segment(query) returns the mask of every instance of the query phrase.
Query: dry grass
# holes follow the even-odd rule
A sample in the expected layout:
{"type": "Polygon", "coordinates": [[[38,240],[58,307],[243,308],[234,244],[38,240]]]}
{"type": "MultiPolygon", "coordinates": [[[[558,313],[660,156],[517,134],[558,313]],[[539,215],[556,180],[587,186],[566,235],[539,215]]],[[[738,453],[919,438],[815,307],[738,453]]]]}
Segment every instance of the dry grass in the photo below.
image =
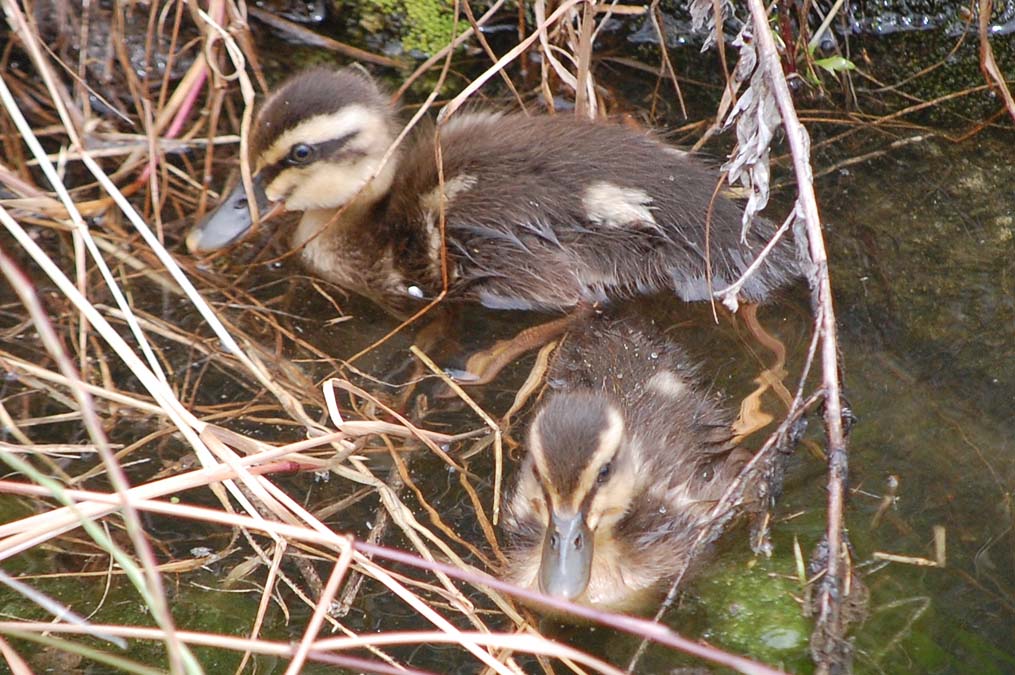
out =
{"type": "MultiPolygon", "coordinates": [[[[517,609],[509,597],[526,594],[488,576],[502,558],[494,531],[503,464],[498,423],[477,406],[474,430],[455,436],[417,427],[396,410],[404,400],[369,392],[373,376],[302,339],[288,319],[285,294],[249,292],[246,277],[236,281],[177,252],[184,231],[215,199],[206,186],[219,147],[231,155],[248,122],[259,72],[255,49],[233,2],[127,8],[70,17],[71,32],[38,23],[12,0],[3,5],[17,39],[9,42],[0,87],[6,160],[0,163],[0,181],[10,191],[1,202],[5,330],[0,360],[7,375],[0,410],[8,439],[0,451],[11,471],[0,490],[35,513],[0,524],[0,559],[18,563],[48,550],[89,563],[55,565],[51,571],[65,578],[93,574],[110,586],[124,576],[150,614],[151,625],[98,625],[31,587],[34,575],[0,576],[51,619],[0,621],[0,648],[11,670],[28,673],[24,642],[132,672],[151,672],[127,646],[141,642],[161,643],[171,672],[202,672],[194,647],[211,646],[243,654],[237,673],[254,667],[254,655],[284,657],[292,674],[309,661],[374,672],[416,672],[387,651],[400,644],[453,644],[486,672],[519,673],[516,653],[556,658],[577,671],[620,673],[618,668],[539,634],[529,613],[517,609]],[[188,631],[173,617],[171,585],[213,564],[231,582],[262,590],[246,637],[188,631]],[[458,474],[487,541],[481,547],[455,531],[414,481],[404,452],[423,447],[458,474]],[[365,577],[404,603],[430,631],[385,630],[358,634],[344,622],[365,577]],[[146,530],[154,515],[220,536],[214,546],[178,559],[146,530]],[[342,501],[310,510],[277,484],[291,474],[330,473],[342,501]],[[365,541],[330,529],[321,520],[372,496],[381,501],[365,541]],[[272,603],[282,603],[286,616],[303,616],[296,642],[264,639],[261,629],[272,603]],[[456,457],[469,455],[469,445],[496,458],[496,488],[492,498],[456,457]],[[411,554],[376,545],[388,529],[398,531],[411,554]],[[167,59],[163,77],[135,66],[140,56],[167,59]],[[369,456],[388,455],[389,476],[378,476],[369,456]],[[88,88],[103,66],[110,77],[102,93],[88,88]],[[113,122],[98,107],[118,110],[125,122],[113,122]],[[242,419],[245,432],[220,425],[242,419]],[[89,40],[103,32],[104,53],[89,40]],[[66,442],[39,444],[37,436],[66,442]]],[[[580,108],[593,115],[599,106],[588,66],[596,17],[573,0],[546,14],[538,3],[540,25],[443,109],[448,115],[505,65],[538,44],[546,56],[542,84],[558,79],[579,92],[580,108]],[[575,70],[561,62],[562,47],[577,59],[575,70]]],[[[653,622],[577,609],[586,617],[751,672],[768,672],[762,666],[686,641],[653,622]]],[[[451,50],[420,66],[409,82],[436,65],[447,75],[451,50]]],[[[460,43],[500,7],[462,23],[460,43]]],[[[409,126],[424,115],[437,96],[437,87],[409,126]]]]}

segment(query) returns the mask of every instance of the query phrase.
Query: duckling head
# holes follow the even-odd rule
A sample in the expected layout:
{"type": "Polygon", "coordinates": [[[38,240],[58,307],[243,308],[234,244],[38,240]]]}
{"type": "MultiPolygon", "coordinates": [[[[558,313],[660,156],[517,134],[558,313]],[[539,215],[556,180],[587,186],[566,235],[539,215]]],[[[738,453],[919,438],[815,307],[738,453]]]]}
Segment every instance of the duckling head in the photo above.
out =
{"type": "MultiPolygon", "coordinates": [[[[389,102],[369,77],[353,69],[337,70],[318,68],[297,74],[268,97],[258,113],[249,133],[248,155],[252,169],[254,194],[260,211],[274,204],[291,211],[366,207],[378,201],[390,188],[395,172],[395,159],[385,163],[383,159],[394,138],[394,125],[389,102]]],[[[241,183],[215,210],[190,233],[187,242],[190,251],[205,251],[222,247],[246,233],[252,225],[244,191],[241,183]]]]}
{"type": "Polygon", "coordinates": [[[629,509],[635,493],[635,463],[628,441],[623,417],[619,407],[602,394],[590,391],[573,391],[557,394],[548,401],[534,421],[529,432],[529,450],[515,499],[529,499],[528,505],[546,524],[537,576],[538,587],[545,593],[570,600],[579,599],[588,587],[594,569],[596,541],[610,541],[614,527],[629,509]]]}

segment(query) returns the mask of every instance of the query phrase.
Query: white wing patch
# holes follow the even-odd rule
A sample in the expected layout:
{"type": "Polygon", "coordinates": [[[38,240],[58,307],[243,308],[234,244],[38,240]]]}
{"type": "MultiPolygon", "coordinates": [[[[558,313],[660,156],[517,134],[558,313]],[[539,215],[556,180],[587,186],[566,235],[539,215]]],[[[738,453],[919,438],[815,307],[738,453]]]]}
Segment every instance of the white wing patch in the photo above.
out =
{"type": "Polygon", "coordinates": [[[676,398],[687,394],[687,385],[677,374],[669,370],[660,370],[648,380],[647,385],[650,389],[667,397],[676,398]]]}
{"type": "MultiPolygon", "coordinates": [[[[462,173],[444,182],[444,195],[447,203],[451,202],[454,198],[475,186],[477,179],[474,175],[462,173]]],[[[440,185],[423,195],[420,200],[420,205],[423,211],[432,216],[435,220],[439,212],[441,201],[440,185]]]]}
{"type": "Polygon", "coordinates": [[[624,187],[605,181],[596,181],[587,188],[583,197],[583,203],[588,218],[592,223],[609,227],[621,227],[631,225],[639,225],[653,228],[657,226],[651,211],[652,198],[644,191],[634,188],[624,187]]]}
{"type": "MultiPolygon", "coordinates": [[[[420,204],[428,234],[428,255],[434,266],[435,270],[439,272],[441,252],[441,234],[438,226],[441,206],[441,194],[440,185],[420,197],[420,204]]],[[[455,197],[471,189],[477,182],[477,178],[472,175],[463,173],[455,176],[445,181],[444,186],[445,209],[455,197]]]]}
{"type": "Polygon", "coordinates": [[[442,135],[447,134],[454,134],[466,131],[476,127],[487,126],[494,126],[503,117],[503,113],[482,111],[484,112],[468,113],[454,116],[443,124],[440,128],[442,135]]]}

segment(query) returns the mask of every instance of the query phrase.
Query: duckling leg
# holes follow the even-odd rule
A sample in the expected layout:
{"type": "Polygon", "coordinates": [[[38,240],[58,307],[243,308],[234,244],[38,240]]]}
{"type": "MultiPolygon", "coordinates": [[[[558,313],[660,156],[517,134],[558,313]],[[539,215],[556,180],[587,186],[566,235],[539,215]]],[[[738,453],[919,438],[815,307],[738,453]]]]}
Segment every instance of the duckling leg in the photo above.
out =
{"type": "Polygon", "coordinates": [[[499,341],[489,348],[475,353],[467,360],[464,372],[455,375],[454,379],[462,385],[479,385],[488,383],[496,377],[502,369],[524,353],[540,347],[568,330],[573,323],[586,316],[593,308],[589,305],[579,305],[574,311],[560,318],[535,326],[523,330],[511,338],[499,341]]]}
{"type": "Polygon", "coordinates": [[[788,410],[791,406],[792,396],[783,383],[787,373],[785,369],[785,345],[767,332],[757,319],[757,304],[743,304],[739,310],[749,331],[756,340],[775,355],[775,362],[755,378],[758,388],[742,401],[739,416],[732,427],[738,443],[752,433],[766,426],[773,421],[774,416],[762,410],[761,402],[762,396],[771,389],[782,401],[788,410]]]}
{"type": "MultiPolygon", "coordinates": [[[[458,311],[450,306],[440,306],[428,314],[429,321],[421,326],[412,336],[412,343],[429,354],[440,350],[441,344],[453,333],[458,317],[458,311]]],[[[414,388],[411,384],[424,376],[426,369],[420,361],[405,350],[399,350],[392,357],[393,362],[385,371],[382,379],[389,383],[406,386],[403,393],[408,400],[414,388]]]]}

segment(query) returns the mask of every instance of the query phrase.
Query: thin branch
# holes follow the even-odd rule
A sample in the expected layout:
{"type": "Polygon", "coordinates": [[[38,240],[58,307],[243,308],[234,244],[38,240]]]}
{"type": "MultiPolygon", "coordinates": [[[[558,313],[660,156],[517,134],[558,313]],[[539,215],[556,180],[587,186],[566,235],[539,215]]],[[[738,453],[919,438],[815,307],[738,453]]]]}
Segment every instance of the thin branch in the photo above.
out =
{"type": "MultiPolygon", "coordinates": [[[[754,26],[754,36],[759,68],[763,69],[779,109],[792,155],[799,193],[799,200],[813,269],[809,279],[814,295],[821,339],[822,384],[825,394],[825,420],[829,462],[827,531],[828,547],[827,572],[822,582],[816,631],[827,631],[827,637],[842,648],[841,656],[848,658],[842,607],[846,570],[841,563],[846,552],[843,527],[848,463],[842,417],[835,318],[827,258],[813,184],[808,136],[798,119],[776,46],[769,28],[767,12],[762,0],[748,0],[754,26]]],[[[825,657],[828,651],[820,650],[819,671],[832,670],[832,665],[825,657]]]]}

